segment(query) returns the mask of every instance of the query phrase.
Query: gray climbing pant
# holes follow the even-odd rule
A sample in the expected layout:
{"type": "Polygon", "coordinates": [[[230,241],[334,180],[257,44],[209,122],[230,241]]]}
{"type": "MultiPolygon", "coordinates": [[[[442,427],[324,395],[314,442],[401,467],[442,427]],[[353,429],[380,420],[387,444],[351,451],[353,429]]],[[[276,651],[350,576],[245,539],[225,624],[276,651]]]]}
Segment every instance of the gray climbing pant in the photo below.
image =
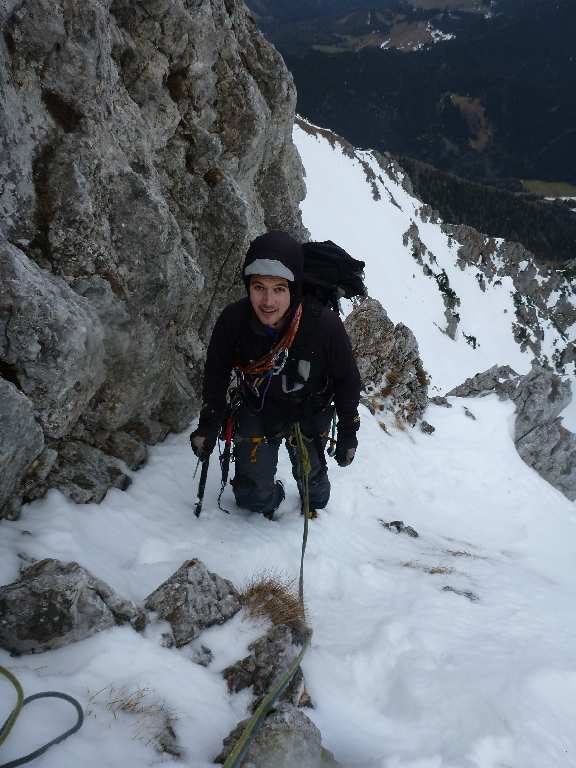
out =
{"type": "MultiPolygon", "coordinates": [[[[283,490],[275,481],[279,448],[284,439],[292,466],[292,471],[302,499],[301,472],[299,454],[290,437],[290,425],[272,434],[266,434],[264,421],[261,415],[253,413],[246,408],[240,408],[237,417],[237,426],[234,441],[235,474],[232,484],[237,506],[267,515],[277,508],[283,497],[283,490]]],[[[329,501],[330,485],[324,456],[324,452],[334,408],[330,406],[311,418],[301,420],[300,424],[310,460],[309,501],[311,509],[323,509],[329,501]]]]}

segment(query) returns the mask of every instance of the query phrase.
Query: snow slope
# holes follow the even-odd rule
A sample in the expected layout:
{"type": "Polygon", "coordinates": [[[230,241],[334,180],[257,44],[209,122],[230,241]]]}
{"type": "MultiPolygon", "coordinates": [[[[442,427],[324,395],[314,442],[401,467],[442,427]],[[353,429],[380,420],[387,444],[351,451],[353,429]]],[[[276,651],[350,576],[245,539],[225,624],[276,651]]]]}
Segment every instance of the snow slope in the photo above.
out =
{"type": "MultiPolygon", "coordinates": [[[[469,401],[452,400],[452,409],[429,407],[426,417],[437,429],[431,437],[415,430],[384,433],[367,411],[363,411],[357,460],[344,470],[331,463],[332,497],[328,509],[312,524],[306,561],[306,596],[314,637],[303,667],[315,708],[308,711],[343,768],[573,768],[576,764],[576,612],[576,517],[573,505],[521,461],[512,443],[512,405],[491,397],[469,401]],[[387,531],[379,521],[402,520],[419,531],[419,539],[387,531]]],[[[196,485],[187,434],[172,436],[151,451],[150,461],[127,492],[111,491],[102,505],[75,506],[53,490],[46,499],[25,507],[20,522],[0,521],[0,584],[16,580],[22,556],[78,561],[127,597],[140,601],[190,557],[199,557],[212,570],[240,585],[261,570],[272,569],[297,577],[302,528],[297,494],[283,450],[278,475],[286,481],[288,495],[278,520],[272,523],[234,508],[229,489],[223,500],[233,514],[225,515],[215,506],[219,482],[217,462],[212,461],[202,517],[193,517],[196,485]]],[[[27,693],[56,688],[77,695],[90,714],[82,731],[35,762],[41,768],[82,764],[83,768],[129,768],[159,764],[206,768],[219,751],[223,737],[248,710],[248,694],[228,696],[220,671],[242,655],[264,628],[237,617],[226,625],[205,632],[191,648],[167,649],[160,646],[161,626],[150,626],[141,637],[129,628],[116,628],[58,651],[15,658],[0,650],[0,663],[18,674],[27,693]],[[161,703],[174,714],[183,759],[160,758],[149,742],[149,727],[139,716],[107,708],[109,701],[144,688],[151,703],[161,703]],[[190,660],[200,643],[212,648],[215,660],[205,669],[190,660]]],[[[304,220],[316,239],[331,237],[367,261],[369,293],[382,301],[394,322],[404,321],[415,333],[434,384],[440,391],[497,362],[528,370],[530,359],[513,340],[507,319],[511,300],[505,284],[478,296],[475,277],[454,268],[453,253],[438,227],[418,220],[420,235],[448,272],[462,301],[462,326],[468,334],[482,328],[476,351],[460,335],[453,342],[433,324],[445,327],[444,306],[434,282],[424,277],[401,240],[419,205],[400,186],[383,176],[380,202],[373,200],[362,166],[322,139],[295,134],[306,166],[308,195],[303,205],[304,220]]],[[[19,722],[0,756],[6,762],[65,728],[73,716],[64,703],[38,703],[19,722]]],[[[10,689],[0,680],[0,722],[12,706],[10,689]]]]}

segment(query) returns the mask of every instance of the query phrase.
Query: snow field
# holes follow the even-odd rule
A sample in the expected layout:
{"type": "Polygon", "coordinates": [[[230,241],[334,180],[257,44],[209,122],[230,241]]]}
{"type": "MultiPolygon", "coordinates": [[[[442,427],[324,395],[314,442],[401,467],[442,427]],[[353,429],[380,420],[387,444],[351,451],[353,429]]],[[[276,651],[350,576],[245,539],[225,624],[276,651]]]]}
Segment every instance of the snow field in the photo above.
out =
{"type": "MultiPolygon", "coordinates": [[[[457,267],[457,248],[435,222],[423,222],[420,215],[421,203],[406,192],[399,181],[394,181],[382,171],[371,152],[357,151],[353,160],[345,154],[339,144],[331,145],[324,137],[312,135],[295,125],[294,138],[306,169],[307,196],[302,205],[304,223],[315,240],[331,239],[340,244],[354,256],[366,262],[366,280],[370,295],[380,301],[394,323],[403,322],[415,333],[425,368],[432,378],[432,390],[443,393],[469,377],[494,365],[508,364],[519,373],[529,372],[532,355],[530,351],[522,352],[513,337],[512,325],[516,318],[512,296],[515,291],[511,277],[499,277],[501,286],[486,281],[486,291],[482,292],[476,277],[477,269],[457,267]],[[462,302],[456,309],[461,318],[455,341],[441,332],[446,327],[445,306],[434,278],[424,276],[421,266],[410,256],[411,245],[403,245],[403,236],[412,223],[416,223],[422,241],[435,258],[437,263],[431,264],[424,258],[436,275],[445,270],[452,288],[462,302]],[[380,199],[374,201],[371,184],[367,180],[363,162],[375,173],[380,199]],[[462,333],[477,337],[478,345],[475,350],[466,341],[462,333]]],[[[548,321],[540,321],[544,326],[543,352],[551,358],[554,348],[553,343],[558,334],[548,321]]]]}
{"type": "MultiPolygon", "coordinates": [[[[443,768],[496,768],[503,765],[543,768],[573,765],[576,740],[569,725],[576,701],[576,620],[572,608],[575,598],[576,532],[573,505],[521,462],[510,437],[511,406],[492,396],[476,401],[453,400],[453,409],[431,408],[427,416],[437,429],[432,437],[414,431],[385,434],[364,409],[358,456],[350,468],[340,469],[330,460],[333,488],[330,506],[312,525],[306,559],[305,592],[314,638],[303,667],[315,709],[307,711],[321,729],[325,743],[346,768],[412,768],[434,764],[443,768]],[[418,539],[385,530],[378,520],[403,520],[421,533],[418,539]],[[446,586],[478,595],[478,601],[442,589],[446,586]],[[464,401],[478,420],[464,416],[464,401]]],[[[20,522],[0,525],[0,578],[3,584],[17,578],[17,551],[81,562],[127,597],[140,601],[188,558],[199,557],[211,569],[240,586],[257,572],[271,569],[297,577],[302,529],[297,493],[285,451],[281,449],[278,475],[287,483],[287,499],[274,523],[235,509],[229,488],[223,498],[232,514],[227,516],[215,507],[220,478],[216,460],[211,465],[202,517],[194,518],[193,462],[186,435],[179,435],[152,450],[150,465],[134,476],[134,484],[126,493],[112,491],[101,506],[76,507],[54,490],[46,500],[27,506],[20,522]]],[[[263,626],[237,617],[227,624],[207,631],[190,648],[166,649],[159,644],[163,625],[149,627],[143,636],[124,626],[54,652],[14,659],[0,651],[0,662],[20,676],[27,692],[56,688],[77,696],[90,713],[82,732],[51,751],[38,764],[45,768],[81,760],[87,768],[154,765],[159,757],[139,738],[137,717],[122,713],[115,717],[106,709],[107,689],[147,690],[177,715],[176,730],[185,753],[183,765],[206,768],[219,750],[222,738],[247,711],[249,694],[228,696],[220,671],[245,654],[248,644],[263,632],[263,626]],[[201,643],[213,649],[214,661],[206,670],[190,661],[191,654],[201,643]]],[[[71,720],[64,704],[43,710],[42,727],[33,729],[38,741],[71,720]]],[[[8,759],[31,747],[24,716],[4,750],[8,759]]],[[[2,698],[0,718],[10,705],[2,698]]]]}

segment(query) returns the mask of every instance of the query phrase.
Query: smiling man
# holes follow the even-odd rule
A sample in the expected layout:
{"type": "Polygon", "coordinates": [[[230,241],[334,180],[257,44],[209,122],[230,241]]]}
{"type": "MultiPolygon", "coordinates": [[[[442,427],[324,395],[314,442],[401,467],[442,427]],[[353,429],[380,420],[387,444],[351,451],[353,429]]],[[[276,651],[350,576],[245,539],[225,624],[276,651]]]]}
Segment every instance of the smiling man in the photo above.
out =
{"type": "Polygon", "coordinates": [[[338,416],[338,432],[335,458],[341,466],[347,466],[353,459],[357,445],[358,407],[361,383],[348,337],[338,314],[309,298],[303,298],[303,249],[295,240],[285,232],[271,232],[256,238],[251,244],[243,264],[243,279],[249,296],[226,307],[216,322],[208,349],[203,388],[203,404],[197,429],[190,436],[192,448],[199,458],[206,459],[214,449],[226,409],[226,397],[233,369],[237,375],[240,404],[235,413],[234,457],[236,470],[232,485],[238,506],[263,514],[270,519],[284,498],[284,487],[275,478],[279,446],[285,437],[295,478],[302,496],[298,456],[288,437],[293,424],[299,422],[307,444],[311,467],[309,482],[310,505],[314,510],[325,507],[331,494],[324,453],[329,428],[335,409],[338,416]]]}
{"type": "Polygon", "coordinates": [[[278,327],[284,318],[289,307],[291,299],[288,280],[284,278],[270,277],[255,275],[250,278],[249,287],[249,296],[250,302],[259,321],[265,326],[278,327]]]}

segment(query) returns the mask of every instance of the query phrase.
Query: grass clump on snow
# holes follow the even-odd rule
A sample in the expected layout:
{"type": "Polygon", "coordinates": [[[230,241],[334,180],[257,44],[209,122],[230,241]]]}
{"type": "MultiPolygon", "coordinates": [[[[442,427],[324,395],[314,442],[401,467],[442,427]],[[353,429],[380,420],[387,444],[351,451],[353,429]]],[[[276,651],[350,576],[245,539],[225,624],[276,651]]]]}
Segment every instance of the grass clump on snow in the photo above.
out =
{"type": "Polygon", "coordinates": [[[240,594],[240,601],[248,616],[255,619],[268,618],[273,625],[287,625],[300,631],[306,624],[305,607],[301,602],[295,588],[295,581],[276,573],[264,572],[249,581],[240,594]]]}

